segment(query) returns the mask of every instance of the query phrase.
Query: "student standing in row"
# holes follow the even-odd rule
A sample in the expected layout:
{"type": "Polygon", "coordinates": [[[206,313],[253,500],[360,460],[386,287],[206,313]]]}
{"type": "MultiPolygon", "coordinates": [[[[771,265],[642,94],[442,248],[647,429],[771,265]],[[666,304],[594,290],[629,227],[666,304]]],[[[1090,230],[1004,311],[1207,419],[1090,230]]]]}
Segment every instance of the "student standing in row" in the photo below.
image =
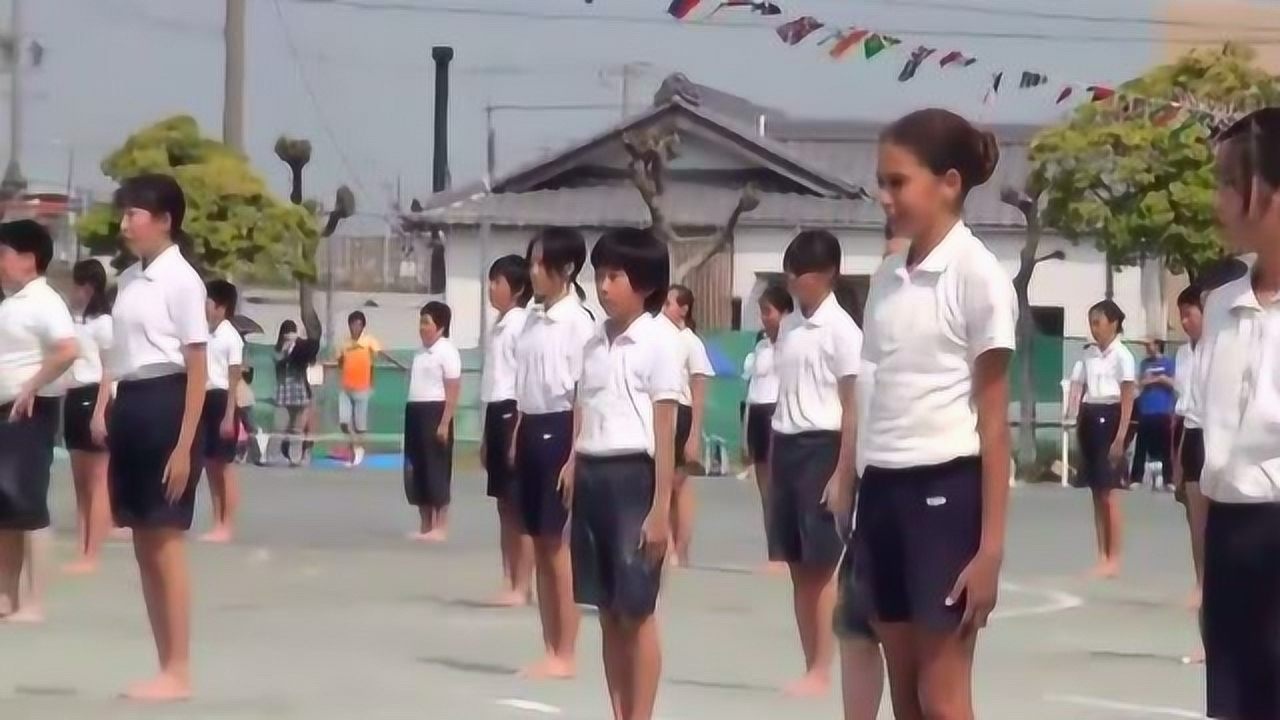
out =
{"type": "Polygon", "coordinates": [[[693,316],[694,296],[688,286],[674,285],[669,289],[661,311],[663,319],[675,330],[675,341],[684,369],[684,380],[677,413],[675,443],[675,477],[670,515],[671,519],[673,552],[668,558],[675,566],[688,567],[696,511],[694,491],[688,475],[701,469],[701,441],[706,398],[707,378],[714,374],[704,345],[696,333],[696,323],[693,316]]]}
{"type": "Polygon", "coordinates": [[[507,255],[496,260],[489,269],[488,299],[497,316],[487,339],[481,380],[480,401],[484,406],[484,421],[479,459],[487,473],[487,494],[496,501],[500,533],[500,546],[505,586],[495,602],[500,606],[521,606],[529,603],[532,580],[533,554],[532,540],[521,532],[515,484],[516,471],[509,460],[518,418],[516,395],[517,362],[516,349],[528,317],[526,306],[532,297],[527,260],[517,255],[507,255]]]}
{"type": "Polygon", "coordinates": [[[564,499],[570,507],[575,600],[599,608],[605,674],[614,720],[651,720],[662,666],[658,626],[654,614],[659,593],[664,557],[669,548],[670,510],[675,454],[674,444],[676,408],[684,382],[679,353],[661,319],[653,317],[663,304],[669,272],[667,246],[646,230],[620,229],[607,232],[595,244],[591,257],[599,299],[608,319],[587,343],[578,397],[579,423],[573,462],[564,476],[564,499]]]}
{"type": "Polygon", "coordinates": [[[839,494],[853,475],[856,414],[854,385],[861,355],[862,333],[850,315],[838,303],[834,290],[840,269],[842,252],[837,238],[825,231],[805,231],[793,238],[782,258],[789,289],[800,309],[781,320],[774,360],[779,381],[778,401],[772,424],[769,523],[778,558],[788,563],[792,582],[794,610],[805,661],[805,674],[786,688],[788,694],[804,696],[826,693],[835,644],[831,624],[836,599],[834,574],[844,548],[836,519],[848,511],[848,499],[839,494]]]}
{"type": "Polygon", "coordinates": [[[569,516],[560,491],[565,472],[570,472],[575,428],[574,408],[577,386],[583,370],[583,349],[595,331],[595,321],[581,302],[585,295],[576,280],[586,261],[586,245],[581,233],[570,228],[550,227],[539,232],[529,243],[527,256],[535,303],[516,348],[516,394],[519,413],[512,463],[517,473],[517,488],[523,533],[533,539],[538,605],[546,656],[523,671],[526,676],[538,678],[566,678],[575,675],[575,646],[580,617],[573,600],[573,575],[564,529],[569,516]]]}
{"type": "Polygon", "coordinates": [[[420,313],[419,333],[422,343],[411,364],[408,396],[404,418],[404,487],[409,504],[419,508],[420,528],[414,539],[429,542],[444,542],[447,538],[447,514],[451,499],[453,448],[453,422],[460,392],[462,367],[460,353],[448,338],[451,324],[451,310],[446,304],[434,301],[423,306],[420,313]]]}
{"type": "Polygon", "coordinates": [[[1211,293],[1205,302],[1203,335],[1198,346],[1191,405],[1203,428],[1205,457],[1200,489],[1209,501],[1205,533],[1205,565],[1203,615],[1209,717],[1230,720],[1249,720],[1280,717],[1280,565],[1276,560],[1280,553],[1280,108],[1267,108],[1245,116],[1219,136],[1217,215],[1231,246],[1258,255],[1249,273],[1211,293]]]}
{"type": "Polygon", "coordinates": [[[365,454],[364,436],[368,431],[368,418],[370,405],[374,391],[374,370],[375,362],[379,356],[404,371],[409,368],[384,351],[382,345],[367,329],[367,319],[363,312],[357,310],[348,315],[349,340],[337,352],[334,363],[341,371],[341,393],[339,399],[339,427],[350,438],[350,462],[353,467],[362,464],[365,454]]]}
{"type": "Polygon", "coordinates": [[[1125,488],[1124,451],[1132,411],[1136,379],[1136,364],[1132,354],[1120,339],[1125,315],[1113,301],[1106,300],[1093,305],[1088,314],[1094,344],[1086,349],[1071,378],[1074,388],[1083,390],[1070,399],[1069,406],[1078,408],[1077,432],[1081,458],[1078,485],[1091,489],[1099,560],[1092,573],[1100,578],[1114,578],[1119,572],[1122,531],[1121,502],[1117,493],[1125,488]]]}
{"type": "Polygon", "coordinates": [[[1189,341],[1178,349],[1175,359],[1175,373],[1174,377],[1176,396],[1175,410],[1176,422],[1174,436],[1174,481],[1178,500],[1184,505],[1189,532],[1195,578],[1195,585],[1187,605],[1195,611],[1200,608],[1203,585],[1203,537],[1207,503],[1199,488],[1204,461],[1203,436],[1199,419],[1192,408],[1190,388],[1195,372],[1195,351],[1201,337],[1203,328],[1203,298],[1205,291],[1193,283],[1178,295],[1177,302],[1181,325],[1189,341]]]}
{"type": "Polygon", "coordinates": [[[773,540],[768,519],[770,476],[771,423],[775,412],[778,395],[778,378],[776,368],[775,350],[781,323],[794,310],[793,299],[783,286],[771,285],[764,289],[758,301],[762,328],[762,336],[744,362],[744,376],[747,381],[747,390],[743,418],[744,460],[753,466],[762,509],[768,562],[766,572],[780,572],[786,568],[773,540]]]}
{"type": "Polygon", "coordinates": [[[214,526],[200,539],[207,542],[222,543],[230,542],[233,536],[235,515],[238,509],[240,496],[236,469],[234,465],[239,428],[235,398],[240,383],[243,363],[244,341],[231,322],[236,312],[238,295],[236,286],[224,280],[212,280],[207,285],[206,313],[210,334],[207,350],[208,371],[207,388],[201,420],[204,434],[203,458],[208,475],[214,526]]]}
{"type": "Polygon", "coordinates": [[[113,325],[106,289],[106,272],[101,262],[91,259],[78,262],[72,269],[71,307],[76,325],[78,355],[66,377],[67,389],[63,407],[63,439],[70,456],[77,508],[78,558],[63,569],[72,574],[92,573],[97,569],[101,547],[111,529],[111,514],[107,484],[106,416],[111,397],[111,377],[105,370],[112,345],[113,325]]]}
{"type": "Polygon", "coordinates": [[[34,536],[50,525],[48,494],[60,399],[55,383],[77,358],[76,330],[64,299],[46,283],[45,274],[53,257],[52,241],[46,229],[34,221],[25,220],[0,224],[0,446],[0,602],[0,622],[42,622],[41,590],[43,575],[40,538],[34,536]],[[24,594],[20,586],[24,565],[29,575],[30,594],[24,594]]]}
{"type": "Polygon", "coordinates": [[[1165,342],[1158,339],[1148,339],[1145,343],[1146,357],[1140,361],[1137,371],[1139,389],[1134,411],[1137,417],[1136,437],[1129,480],[1130,484],[1143,482],[1147,463],[1152,460],[1161,463],[1161,481],[1163,489],[1172,491],[1173,486],[1172,436],[1173,432],[1175,364],[1165,354],[1165,342]]]}
{"type": "Polygon", "coordinates": [[[142,589],[160,663],[160,675],[129,688],[126,696],[141,701],[175,701],[190,697],[190,585],[184,535],[191,527],[198,480],[202,470],[204,439],[200,421],[206,390],[208,328],[205,285],[178,245],[191,243],[181,228],[186,207],[184,194],[176,181],[168,175],[144,174],[124,181],[116,194],[116,204],[122,212],[121,231],[127,250],[139,260],[121,273],[113,315],[115,343],[113,358],[120,385],[108,420],[109,478],[114,518],[119,526],[131,528],[142,589]]]}
{"type": "Polygon", "coordinates": [[[911,240],[907,252],[889,257],[872,278],[865,316],[864,357],[875,371],[868,411],[861,420],[863,474],[857,489],[857,521],[851,550],[870,582],[874,634],[885,651],[895,717],[905,720],[932,718],[972,718],[972,667],[977,635],[994,608],[1003,554],[1010,469],[1007,371],[1015,340],[1016,302],[1012,284],[997,259],[961,220],[967,194],[992,176],[999,158],[996,139],[950,111],[929,108],[902,117],[882,132],[877,173],[882,203],[895,231],[911,240]]]}

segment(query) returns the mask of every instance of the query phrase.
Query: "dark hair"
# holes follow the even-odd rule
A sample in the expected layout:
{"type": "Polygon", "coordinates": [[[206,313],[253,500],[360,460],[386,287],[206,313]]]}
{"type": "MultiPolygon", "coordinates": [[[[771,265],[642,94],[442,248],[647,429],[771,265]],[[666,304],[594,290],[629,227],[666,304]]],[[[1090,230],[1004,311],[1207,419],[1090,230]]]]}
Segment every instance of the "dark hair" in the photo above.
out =
{"type": "Polygon", "coordinates": [[[1205,292],[1209,292],[1245,276],[1249,270],[1248,265],[1242,260],[1236,257],[1226,257],[1212,263],[1201,271],[1195,283],[1205,292]]]}
{"type": "Polygon", "coordinates": [[[145,173],[123,180],[114,194],[114,206],[122,211],[131,208],[145,210],[153,215],[167,215],[170,221],[170,238],[189,262],[194,262],[194,242],[182,228],[187,207],[185,195],[179,183],[170,175],[158,173],[145,173]]]}
{"type": "Polygon", "coordinates": [[[894,239],[894,231],[890,222],[886,220],[884,224],[883,229],[884,240],[887,241],[894,239]]]}
{"type": "Polygon", "coordinates": [[[452,314],[449,306],[443,302],[437,301],[432,301],[427,303],[421,308],[420,317],[430,317],[434,324],[441,329],[444,337],[449,337],[450,333],[451,319],[452,314]]]}
{"type": "Polygon", "coordinates": [[[1225,186],[1238,191],[1243,195],[1243,210],[1249,213],[1254,180],[1261,179],[1271,190],[1280,189],[1280,107],[1269,107],[1252,112],[1238,120],[1217,136],[1223,159],[1218,180],[1225,186]]]}
{"type": "Polygon", "coordinates": [[[865,303],[857,287],[843,278],[837,278],[832,291],[839,306],[861,327],[863,323],[863,314],[865,303]]]}
{"type": "Polygon", "coordinates": [[[783,267],[786,272],[797,276],[813,272],[824,272],[839,273],[842,252],[838,239],[827,230],[808,230],[801,232],[790,242],[785,251],[783,259],[783,267]]]}
{"type": "Polygon", "coordinates": [[[87,259],[77,262],[72,269],[72,280],[75,286],[87,287],[90,291],[90,297],[83,311],[83,319],[95,318],[110,313],[111,307],[107,292],[107,279],[105,269],[100,261],[92,259],[87,259]]]}
{"type": "Polygon", "coordinates": [[[8,247],[19,254],[28,254],[34,256],[36,270],[39,275],[45,275],[53,257],[53,245],[51,236],[44,226],[33,220],[19,220],[0,223],[0,244],[8,247]]]}
{"type": "Polygon", "coordinates": [[[670,276],[668,247],[648,229],[619,228],[607,231],[598,239],[592,250],[590,260],[594,271],[598,274],[603,270],[620,270],[626,274],[633,289],[645,295],[644,307],[647,313],[658,313],[664,304],[670,276]]]}
{"type": "Polygon", "coordinates": [[[1194,307],[1199,309],[1203,309],[1203,299],[1204,289],[1196,284],[1191,284],[1180,292],[1176,300],[1178,307],[1194,307]]]}
{"type": "Polygon", "coordinates": [[[1162,339],[1154,338],[1150,340],[1155,346],[1159,354],[1163,354],[1166,349],[1166,342],[1162,339]]]}
{"type": "Polygon", "coordinates": [[[297,325],[292,319],[287,319],[282,321],[279,327],[277,339],[275,346],[277,352],[283,349],[285,341],[285,335],[291,333],[297,333],[298,329],[297,325]]]}
{"type": "Polygon", "coordinates": [[[783,313],[790,313],[794,311],[794,301],[792,297],[785,287],[775,283],[770,283],[762,292],[759,298],[760,304],[767,304],[779,311],[783,313]]]}
{"type": "Polygon", "coordinates": [[[694,316],[694,308],[695,298],[691,289],[684,285],[680,284],[673,284],[668,289],[668,294],[674,292],[676,296],[676,302],[678,306],[686,309],[685,325],[691,330],[696,332],[697,328],[694,316]]]}
{"type": "Polygon", "coordinates": [[[1123,333],[1123,323],[1125,319],[1125,314],[1117,304],[1113,300],[1107,299],[1094,304],[1088,311],[1088,315],[1091,316],[1096,313],[1100,314],[1109,321],[1116,324],[1118,333],[1123,333]]]}
{"type": "Polygon", "coordinates": [[[347,322],[348,326],[357,321],[361,322],[361,325],[367,327],[367,319],[365,315],[362,311],[357,310],[350,313],[347,318],[347,322]]]}
{"type": "Polygon", "coordinates": [[[758,343],[766,337],[766,332],[762,329],[756,332],[755,338],[755,342],[758,343]]]}
{"type": "Polygon", "coordinates": [[[558,226],[549,226],[541,230],[529,241],[526,252],[526,261],[532,265],[534,245],[539,245],[541,249],[541,266],[548,271],[561,276],[566,265],[570,270],[566,279],[573,287],[580,300],[585,300],[586,294],[577,279],[587,260],[586,242],[583,236],[577,229],[558,226]]]}
{"type": "Polygon", "coordinates": [[[241,366],[241,375],[245,383],[253,384],[254,376],[254,368],[250,365],[246,364],[241,366]]]}
{"type": "Polygon", "coordinates": [[[224,309],[228,317],[234,316],[237,310],[238,294],[236,286],[228,281],[220,279],[210,280],[206,285],[207,298],[216,305],[224,309]]]}
{"type": "Polygon", "coordinates": [[[938,108],[928,108],[909,113],[890,124],[881,134],[881,142],[893,144],[908,150],[935,175],[940,176],[953,169],[961,177],[961,201],[974,188],[987,182],[993,174],[999,159],[999,146],[993,134],[976,128],[967,120],[956,113],[938,108]]]}
{"type": "Polygon", "coordinates": [[[532,295],[532,288],[529,276],[529,264],[527,260],[515,254],[511,254],[499,258],[492,263],[489,270],[488,277],[491,282],[499,278],[504,279],[513,294],[517,306],[526,307],[532,295]]]}

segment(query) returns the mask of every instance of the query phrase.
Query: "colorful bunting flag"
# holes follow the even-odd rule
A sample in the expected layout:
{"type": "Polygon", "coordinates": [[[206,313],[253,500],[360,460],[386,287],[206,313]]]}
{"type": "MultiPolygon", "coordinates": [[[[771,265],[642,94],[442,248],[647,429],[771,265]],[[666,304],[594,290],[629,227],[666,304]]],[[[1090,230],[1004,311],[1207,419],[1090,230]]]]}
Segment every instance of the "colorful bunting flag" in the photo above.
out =
{"type": "Polygon", "coordinates": [[[1060,104],[1068,99],[1073,93],[1073,87],[1070,85],[1066,85],[1062,90],[1057,97],[1056,104],[1060,104]]]}
{"type": "Polygon", "coordinates": [[[776,33],[780,39],[788,45],[793,46],[797,45],[825,25],[812,16],[804,16],[779,25],[776,29],[776,33]]]}
{"type": "Polygon", "coordinates": [[[712,12],[708,17],[713,16],[721,10],[727,8],[749,8],[751,12],[755,12],[764,16],[774,16],[782,14],[781,8],[777,4],[770,2],[761,2],[750,0],[723,0],[712,12]]]}
{"type": "Polygon", "coordinates": [[[1092,102],[1099,102],[1110,98],[1115,95],[1115,91],[1112,89],[1107,87],[1094,85],[1087,88],[1092,102]]]}
{"type": "Polygon", "coordinates": [[[1037,87],[1048,83],[1048,77],[1043,74],[1029,71],[1023,71],[1020,78],[1019,89],[1028,89],[1037,87]]]}
{"type": "Polygon", "coordinates": [[[961,51],[950,51],[940,59],[939,64],[942,68],[952,65],[959,67],[969,67],[977,62],[976,58],[964,55],[961,51]]]}
{"type": "Polygon", "coordinates": [[[915,48],[906,62],[898,77],[898,82],[905,82],[911,80],[916,74],[922,63],[930,56],[936,52],[936,48],[930,48],[922,45],[915,48]]]}
{"type": "Polygon", "coordinates": [[[830,56],[834,59],[840,59],[870,35],[870,31],[856,28],[850,28],[848,32],[840,35],[836,43],[829,52],[830,56]]]}
{"type": "Polygon", "coordinates": [[[865,57],[869,60],[871,59],[886,49],[895,45],[900,44],[900,40],[891,36],[873,33],[864,41],[864,47],[865,57]]]}
{"type": "Polygon", "coordinates": [[[1003,79],[1004,71],[993,74],[993,80],[991,90],[993,94],[998,94],[1003,79]]]}
{"type": "Polygon", "coordinates": [[[696,7],[701,0],[672,0],[668,8],[667,13],[678,19],[684,20],[696,7]]]}

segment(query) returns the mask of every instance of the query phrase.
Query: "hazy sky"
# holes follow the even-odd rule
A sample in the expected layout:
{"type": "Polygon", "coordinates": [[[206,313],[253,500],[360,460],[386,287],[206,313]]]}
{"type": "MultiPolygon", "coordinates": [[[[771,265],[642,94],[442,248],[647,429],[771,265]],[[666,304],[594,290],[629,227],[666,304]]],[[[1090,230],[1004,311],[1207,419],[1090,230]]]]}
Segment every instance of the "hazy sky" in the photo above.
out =
{"type": "MultiPolygon", "coordinates": [[[[455,46],[451,124],[451,164],[455,185],[477,178],[484,166],[484,106],[488,103],[609,103],[608,111],[503,113],[498,120],[500,169],[518,163],[617,121],[621,96],[617,68],[624,63],[649,63],[630,95],[633,108],[648,102],[663,75],[679,69],[695,80],[798,115],[887,119],[915,107],[939,103],[987,122],[1042,121],[1064,109],[1053,104],[1060,83],[1035,92],[1016,91],[1016,77],[1024,68],[1065,80],[1111,83],[1139,74],[1155,55],[1152,15],[1160,0],[954,0],[776,0],[790,15],[810,13],[834,25],[856,25],[898,34],[904,47],[870,61],[832,62],[813,37],[801,47],[787,47],[772,33],[773,21],[730,10],[720,14],[729,26],[683,26],[664,15],[667,0],[396,0],[350,0],[353,4],[411,6],[418,9],[363,9],[316,0],[249,0],[247,138],[250,156],[278,189],[285,189],[286,171],[270,151],[280,133],[310,138],[315,146],[306,193],[327,198],[341,181],[353,185],[363,211],[382,212],[400,176],[406,197],[424,196],[430,187],[432,78],[431,45],[455,46]],[[982,61],[969,70],[942,72],[933,61],[909,84],[895,80],[909,49],[919,44],[962,51],[982,61]],[[997,102],[986,108],[980,102],[994,70],[1012,75],[997,102]],[[554,15],[558,20],[502,15],[511,12],[554,15]],[[1139,22],[1105,21],[1121,15],[1139,22]]],[[[101,157],[133,129],[170,114],[191,113],[214,136],[221,134],[223,0],[24,0],[27,32],[48,49],[43,66],[27,72],[24,168],[38,182],[65,184],[68,146],[76,147],[75,184],[105,192],[111,187],[96,167],[101,157]]]]}

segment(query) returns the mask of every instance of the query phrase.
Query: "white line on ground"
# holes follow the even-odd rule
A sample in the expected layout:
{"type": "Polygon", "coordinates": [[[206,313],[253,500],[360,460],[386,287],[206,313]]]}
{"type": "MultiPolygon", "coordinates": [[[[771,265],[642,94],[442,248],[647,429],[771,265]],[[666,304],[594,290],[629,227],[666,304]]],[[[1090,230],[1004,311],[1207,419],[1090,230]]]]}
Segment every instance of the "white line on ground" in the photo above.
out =
{"type": "Polygon", "coordinates": [[[1048,600],[1044,603],[1028,607],[1018,607],[1005,610],[997,610],[992,615],[993,619],[1007,619],[1050,614],[1076,608],[1084,604],[1083,598],[1060,590],[1027,587],[1016,583],[1004,582],[1002,588],[1009,591],[1043,596],[1048,600]]]}
{"type": "Polygon", "coordinates": [[[497,705],[532,712],[548,715],[558,715],[563,712],[559,707],[543,703],[517,698],[504,698],[495,701],[497,705]]]}
{"type": "Polygon", "coordinates": [[[1045,694],[1044,699],[1048,702],[1069,704],[1106,710],[1111,710],[1134,715],[1184,718],[1191,720],[1205,720],[1205,716],[1197,712],[1178,708],[1131,703],[1086,696],[1063,694],[1045,694]]]}

